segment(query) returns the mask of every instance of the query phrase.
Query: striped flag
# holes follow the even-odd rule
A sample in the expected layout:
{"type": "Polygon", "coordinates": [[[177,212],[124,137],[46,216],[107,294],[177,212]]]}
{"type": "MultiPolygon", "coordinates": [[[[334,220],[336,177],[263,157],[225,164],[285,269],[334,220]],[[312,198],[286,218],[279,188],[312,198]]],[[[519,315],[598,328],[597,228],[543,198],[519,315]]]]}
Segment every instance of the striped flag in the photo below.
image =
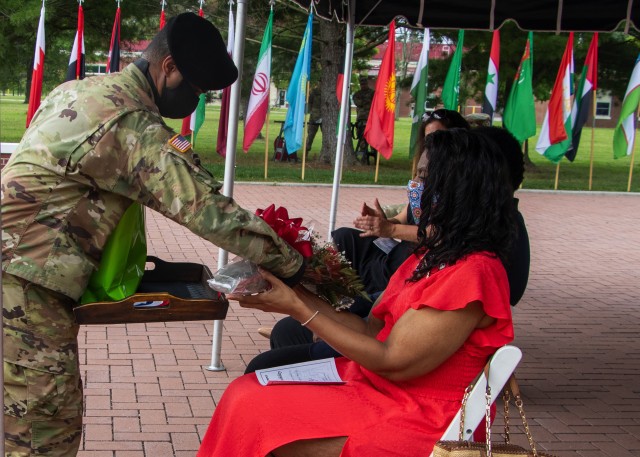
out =
{"type": "MultiPolygon", "coordinates": [[[[229,114],[231,94],[231,86],[230,86],[223,89],[221,104],[221,108],[218,128],[216,149],[217,153],[223,157],[226,157],[227,137],[227,133],[229,121],[229,114]]],[[[235,38],[234,17],[230,2],[227,43],[227,52],[233,59],[233,50],[235,38]]]]}
{"type": "Polygon", "coordinates": [[[616,128],[614,129],[613,146],[614,158],[620,158],[626,156],[631,155],[634,145],[635,135],[637,110],[640,102],[640,54],[636,61],[625,95],[622,105],[619,119],[616,128]]]}
{"type": "Polygon", "coordinates": [[[593,103],[594,93],[597,88],[597,75],[598,33],[596,32],[593,36],[584,64],[581,75],[572,112],[572,145],[565,154],[568,160],[572,161],[575,159],[579,146],[582,129],[586,122],[593,103]]]}
{"type": "Polygon", "coordinates": [[[120,6],[118,6],[117,9],[113,27],[107,64],[107,73],[114,73],[120,71],[120,21],[121,13],[120,6]]]}
{"type": "Polygon", "coordinates": [[[302,147],[304,128],[304,119],[306,108],[306,97],[307,83],[310,74],[312,42],[313,14],[310,13],[301,44],[300,49],[288,88],[286,98],[289,104],[284,125],[284,137],[288,155],[297,151],[302,147]]]}
{"type": "Polygon", "coordinates": [[[506,129],[509,130],[520,143],[535,135],[536,129],[535,106],[532,87],[533,63],[533,33],[529,32],[522,58],[516,73],[514,81],[509,96],[505,105],[503,116],[503,123],[506,129]]]}
{"type": "Polygon", "coordinates": [[[500,37],[499,30],[494,30],[493,35],[489,61],[486,86],[484,95],[483,112],[489,115],[492,121],[496,109],[498,88],[498,79],[500,55],[500,37]]]}
{"type": "Polygon", "coordinates": [[[425,134],[422,128],[422,118],[426,110],[428,79],[428,57],[430,45],[430,32],[428,28],[425,28],[424,32],[422,49],[411,86],[411,94],[414,100],[415,107],[414,108],[411,131],[409,156],[411,157],[415,154],[420,136],[425,134]]]}
{"type": "Polygon", "coordinates": [[[273,19],[273,10],[271,10],[267,24],[265,28],[256,68],[251,89],[251,93],[245,118],[245,124],[243,144],[243,150],[246,153],[259,134],[264,125],[269,105],[269,101],[271,74],[272,33],[273,19]]]}
{"type": "Polygon", "coordinates": [[[563,56],[558,74],[553,89],[536,148],[538,152],[554,163],[558,163],[567,151],[571,145],[572,137],[571,101],[574,66],[573,51],[573,33],[571,31],[563,56]]]}
{"type": "Polygon", "coordinates": [[[165,8],[165,0],[162,0],[161,7],[161,12],[160,17],[159,28],[160,30],[164,27],[166,23],[165,8]]]}
{"type": "Polygon", "coordinates": [[[30,91],[29,102],[26,121],[26,127],[28,127],[32,119],[40,104],[41,99],[43,75],[43,70],[45,54],[45,35],[44,30],[45,10],[44,3],[43,3],[40,14],[35,50],[33,70],[30,91]]]}
{"type": "Polygon", "coordinates": [[[82,5],[82,1],[79,1],[78,14],[77,31],[75,36],[66,77],[66,81],[80,79],[84,79],[85,75],[85,58],[84,35],[84,15],[82,5]]]}
{"type": "Polygon", "coordinates": [[[392,21],[389,28],[388,45],[380,66],[378,77],[376,82],[376,86],[364,134],[365,138],[372,148],[376,149],[384,158],[389,159],[393,153],[395,112],[396,100],[395,49],[395,22],[392,21]]]}
{"type": "Polygon", "coordinates": [[[463,51],[464,37],[464,30],[459,30],[457,45],[444,83],[441,95],[443,103],[445,108],[451,110],[458,111],[459,97],[461,64],[463,51]]]}

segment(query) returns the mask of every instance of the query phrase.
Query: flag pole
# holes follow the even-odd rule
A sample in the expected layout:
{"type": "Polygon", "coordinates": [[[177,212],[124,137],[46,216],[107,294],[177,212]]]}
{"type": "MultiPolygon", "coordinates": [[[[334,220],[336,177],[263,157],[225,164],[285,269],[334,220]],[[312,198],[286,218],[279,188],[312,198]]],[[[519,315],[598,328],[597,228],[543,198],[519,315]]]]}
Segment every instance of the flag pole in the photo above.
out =
{"type": "Polygon", "coordinates": [[[266,121],[265,142],[264,165],[264,176],[265,180],[267,179],[268,171],[268,160],[269,138],[269,122],[270,110],[268,107],[266,115],[266,121]]]}
{"type": "MultiPolygon", "coordinates": [[[[631,188],[632,179],[634,163],[635,151],[635,143],[636,143],[635,139],[636,135],[634,135],[634,139],[632,147],[632,151],[631,155],[630,166],[628,182],[627,192],[630,192],[631,188]]],[[[640,107],[639,107],[636,113],[636,119],[640,114],[640,107]]],[[[637,125],[636,128],[637,130],[637,125]]]]}
{"type": "Polygon", "coordinates": [[[559,176],[560,166],[560,162],[557,163],[555,178],[554,190],[557,190],[558,188],[559,176]]]}
{"type": "MultiPolygon", "coordinates": [[[[301,179],[304,181],[305,175],[305,169],[307,150],[307,144],[308,126],[310,115],[308,117],[306,113],[303,118],[305,123],[304,126],[303,144],[302,167],[301,179]]],[[[306,87],[305,106],[308,107],[310,82],[307,79],[306,87]]]]}
{"type": "Polygon", "coordinates": [[[378,181],[379,164],[380,160],[380,153],[381,152],[377,151],[376,156],[376,167],[375,171],[374,182],[377,183],[378,181]]]}
{"type": "Polygon", "coordinates": [[[598,91],[594,90],[593,98],[592,111],[592,121],[591,142],[590,161],[589,184],[589,190],[592,190],[593,173],[594,153],[594,139],[595,129],[596,107],[596,95],[598,91]]]}

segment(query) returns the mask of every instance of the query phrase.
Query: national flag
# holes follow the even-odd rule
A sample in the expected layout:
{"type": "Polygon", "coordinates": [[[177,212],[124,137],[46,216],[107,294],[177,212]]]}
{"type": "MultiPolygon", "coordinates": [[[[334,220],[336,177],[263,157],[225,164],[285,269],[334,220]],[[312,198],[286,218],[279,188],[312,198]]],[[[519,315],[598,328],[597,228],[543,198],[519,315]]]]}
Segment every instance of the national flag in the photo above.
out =
{"type": "Polygon", "coordinates": [[[273,18],[273,10],[271,10],[264,32],[255,73],[254,76],[245,121],[243,148],[244,152],[248,152],[248,149],[258,136],[264,125],[269,106],[269,101],[271,73],[272,34],[273,18]]]}
{"type": "Polygon", "coordinates": [[[535,135],[536,130],[535,106],[532,86],[533,64],[533,33],[529,32],[524,52],[517,70],[510,94],[505,105],[503,116],[503,123],[506,128],[521,144],[527,139],[535,135]]]}
{"type": "Polygon", "coordinates": [[[35,49],[34,61],[30,91],[29,102],[26,121],[26,126],[28,127],[32,119],[40,104],[41,99],[43,75],[43,70],[45,54],[45,35],[44,31],[45,11],[44,3],[43,3],[40,14],[35,49]]]}
{"type": "Polygon", "coordinates": [[[426,110],[428,79],[428,57],[430,45],[430,30],[426,27],[424,32],[422,49],[420,55],[413,78],[410,91],[414,101],[414,109],[410,139],[410,145],[409,156],[412,157],[416,151],[418,140],[424,133],[422,126],[422,118],[426,110]]]}
{"type": "Polygon", "coordinates": [[[304,119],[306,108],[306,99],[307,83],[309,79],[311,64],[312,38],[313,14],[310,13],[301,44],[300,49],[288,88],[286,98],[289,105],[284,124],[284,137],[288,155],[297,151],[302,147],[304,128],[304,119]]]}
{"type": "Polygon", "coordinates": [[[370,110],[364,134],[365,138],[371,147],[378,151],[384,158],[389,159],[393,152],[396,97],[395,52],[395,23],[392,21],[389,27],[388,45],[379,70],[375,91],[370,110]]]}
{"type": "Polygon", "coordinates": [[[500,53],[500,35],[499,30],[494,30],[493,35],[489,61],[488,66],[487,80],[484,94],[483,113],[488,114],[492,122],[497,103],[498,85],[500,53]]]}
{"type": "Polygon", "coordinates": [[[107,73],[112,73],[120,71],[120,24],[121,10],[118,5],[117,9],[113,27],[108,58],[107,65],[107,73]]]}
{"type": "Polygon", "coordinates": [[[620,158],[626,156],[631,155],[633,149],[635,137],[637,111],[640,101],[640,54],[636,61],[623,101],[618,122],[614,130],[613,143],[614,158],[620,158]]]}
{"type": "Polygon", "coordinates": [[[84,15],[82,5],[80,1],[78,9],[78,14],[77,31],[75,36],[66,77],[66,81],[80,79],[84,79],[85,75],[85,58],[84,35],[84,15]]]}
{"type": "MultiPolygon", "coordinates": [[[[195,138],[195,125],[198,123],[196,119],[196,115],[199,110],[204,115],[204,104],[205,102],[201,94],[198,105],[194,111],[187,117],[183,118],[180,135],[187,136],[193,133],[195,138]],[[199,106],[203,103],[203,107],[199,106]]],[[[198,13],[200,17],[204,17],[204,14],[201,1],[201,5],[198,13]]],[[[163,15],[161,18],[161,28],[164,26],[163,21],[163,15]]],[[[163,6],[162,14],[164,15],[164,1],[163,6]]],[[[200,126],[204,121],[204,119],[201,119],[200,126]]]]}
{"type": "Polygon", "coordinates": [[[160,17],[159,28],[160,30],[164,27],[166,23],[165,8],[165,0],[162,0],[161,7],[161,12],[160,17]]]}
{"type": "Polygon", "coordinates": [[[336,95],[339,105],[342,99],[342,93],[344,81],[344,74],[345,73],[341,72],[337,74],[336,87],[336,95]]]}
{"type": "MultiPolygon", "coordinates": [[[[226,157],[227,135],[229,120],[229,114],[231,94],[231,86],[230,86],[223,89],[218,129],[216,150],[222,157],[226,157]]],[[[227,42],[227,51],[230,57],[233,57],[233,50],[235,38],[234,21],[233,11],[232,11],[230,3],[227,42]]]]}
{"type": "Polygon", "coordinates": [[[594,93],[597,89],[598,33],[595,31],[586,57],[572,110],[572,145],[565,154],[568,160],[572,161],[575,159],[580,141],[582,129],[586,122],[593,103],[594,93]]]}
{"type": "Polygon", "coordinates": [[[193,143],[195,147],[197,135],[200,129],[204,123],[206,111],[206,93],[199,94],[199,102],[193,114],[191,115],[189,128],[193,134],[193,143]]]}
{"type": "Polygon", "coordinates": [[[536,147],[538,152],[554,163],[558,163],[570,147],[572,139],[572,121],[571,117],[572,105],[571,100],[574,68],[573,49],[573,31],[569,36],[558,74],[555,81],[539,138],[536,147]]]}
{"type": "Polygon", "coordinates": [[[464,30],[459,30],[457,45],[448,71],[446,77],[441,96],[445,109],[453,110],[457,111],[459,102],[460,76],[464,39],[464,30]]]}

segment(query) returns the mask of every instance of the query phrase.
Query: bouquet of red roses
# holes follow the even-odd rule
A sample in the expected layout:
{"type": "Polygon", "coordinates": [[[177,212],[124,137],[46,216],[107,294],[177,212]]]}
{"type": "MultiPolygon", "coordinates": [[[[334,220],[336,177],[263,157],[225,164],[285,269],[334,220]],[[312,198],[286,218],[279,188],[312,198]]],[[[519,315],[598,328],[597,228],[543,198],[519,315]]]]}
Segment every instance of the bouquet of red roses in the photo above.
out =
{"type": "Polygon", "coordinates": [[[302,225],[302,218],[289,218],[287,209],[283,207],[275,208],[274,204],[263,210],[259,209],[255,212],[282,238],[298,251],[305,258],[307,265],[301,283],[308,287],[338,310],[347,309],[353,302],[355,297],[360,296],[369,299],[358,275],[349,262],[333,243],[321,241],[317,235],[313,233],[313,228],[302,225]]]}

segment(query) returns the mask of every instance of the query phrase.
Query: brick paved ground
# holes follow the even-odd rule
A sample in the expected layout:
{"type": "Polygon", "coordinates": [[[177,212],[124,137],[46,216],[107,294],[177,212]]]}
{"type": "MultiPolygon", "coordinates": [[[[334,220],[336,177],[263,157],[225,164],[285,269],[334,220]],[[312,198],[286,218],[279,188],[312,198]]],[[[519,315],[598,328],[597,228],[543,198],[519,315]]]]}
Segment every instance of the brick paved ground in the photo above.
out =
{"type": "MultiPolygon", "coordinates": [[[[528,290],[514,312],[516,343],[525,354],[518,370],[533,433],[540,447],[561,456],[640,456],[640,272],[640,195],[520,192],[520,208],[527,222],[532,246],[531,275],[528,290]]],[[[274,324],[278,316],[241,309],[233,302],[223,328],[222,360],[227,370],[213,373],[204,368],[210,364],[212,322],[201,322],[82,327],[80,337],[86,397],[85,430],[80,457],[135,457],[194,456],[216,404],[229,381],[242,374],[247,361],[268,347],[268,342],[256,333],[258,326],[274,324]]],[[[235,199],[251,210],[271,203],[288,206],[291,214],[315,220],[323,237],[327,232],[331,187],[245,185],[235,187],[235,199]]],[[[218,249],[157,214],[148,215],[149,252],[166,260],[195,261],[216,269],[218,249]]],[[[366,188],[350,187],[341,189],[337,226],[349,225],[363,201],[377,195],[383,204],[403,201],[405,194],[401,188],[366,188]]],[[[524,437],[519,433],[513,440],[523,445],[524,437]]]]}

